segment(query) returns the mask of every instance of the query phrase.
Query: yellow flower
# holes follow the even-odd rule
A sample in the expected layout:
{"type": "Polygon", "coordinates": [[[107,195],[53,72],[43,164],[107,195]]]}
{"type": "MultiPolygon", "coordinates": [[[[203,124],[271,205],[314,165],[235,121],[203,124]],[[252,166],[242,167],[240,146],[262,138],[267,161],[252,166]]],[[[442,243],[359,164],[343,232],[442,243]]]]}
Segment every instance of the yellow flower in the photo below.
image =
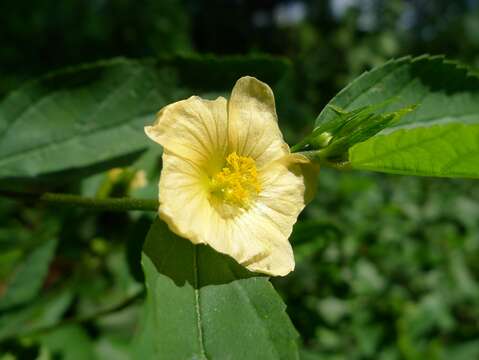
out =
{"type": "Polygon", "coordinates": [[[297,217],[305,205],[305,178],[302,165],[308,162],[304,157],[291,154],[288,146],[284,141],[278,126],[273,93],[268,85],[252,77],[243,77],[235,84],[229,101],[222,97],[209,101],[195,96],[166,106],[158,114],[154,125],[145,127],[146,134],[153,140],[163,146],[163,167],[159,185],[160,215],[172,231],[196,244],[207,244],[219,252],[229,255],[251,271],[284,276],[295,268],[292,249],[288,240],[297,217]]]}

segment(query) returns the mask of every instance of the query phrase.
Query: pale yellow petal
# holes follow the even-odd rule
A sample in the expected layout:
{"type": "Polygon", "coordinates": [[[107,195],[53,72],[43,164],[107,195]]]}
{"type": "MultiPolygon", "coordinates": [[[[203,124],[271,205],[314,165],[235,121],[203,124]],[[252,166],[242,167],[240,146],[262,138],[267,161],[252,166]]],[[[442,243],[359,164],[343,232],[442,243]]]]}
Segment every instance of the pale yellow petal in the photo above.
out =
{"type": "Polygon", "coordinates": [[[206,242],[217,251],[230,256],[241,264],[264,253],[265,249],[262,243],[255,234],[262,230],[252,227],[255,225],[251,223],[251,218],[247,216],[243,213],[234,217],[224,217],[219,213],[213,209],[209,215],[209,222],[215,225],[211,227],[210,226],[206,242]]]}
{"type": "Polygon", "coordinates": [[[277,276],[284,276],[294,269],[294,259],[292,250],[289,240],[293,226],[296,222],[299,214],[305,206],[305,188],[304,177],[300,166],[289,158],[283,158],[267,167],[261,174],[263,190],[260,194],[250,214],[256,220],[256,226],[270,229],[269,236],[265,238],[267,242],[266,246],[269,250],[268,256],[253,260],[246,266],[249,270],[277,276]]]}
{"type": "Polygon", "coordinates": [[[227,100],[220,97],[213,101],[206,100],[193,96],[186,100],[176,102],[165,107],[158,113],[155,123],[151,126],[144,127],[146,134],[153,140],[160,144],[169,152],[182,157],[198,165],[207,167],[209,172],[213,172],[222,166],[223,158],[227,148],[227,100]]]}
{"type": "Polygon", "coordinates": [[[248,243],[243,241],[252,237],[249,235],[251,224],[241,219],[245,211],[240,211],[234,216],[226,216],[215,208],[208,190],[207,182],[208,178],[201,169],[191,165],[186,159],[166,151],[163,155],[163,168],[160,180],[160,216],[168,225],[171,230],[177,234],[188,239],[196,244],[208,244],[219,252],[232,256],[239,262],[243,262],[255,256],[264,249],[263,245],[253,240],[248,243]]]}
{"type": "Polygon", "coordinates": [[[203,182],[204,176],[182,158],[167,152],[164,155],[164,174],[160,179],[160,217],[167,222],[172,231],[196,244],[207,244],[217,251],[228,255],[250,270],[276,276],[283,276],[294,269],[294,258],[288,239],[299,212],[304,207],[304,185],[301,181],[301,174],[295,174],[284,163],[279,161],[273,166],[268,167],[268,172],[262,175],[264,189],[250,208],[241,210],[233,216],[225,216],[214,207],[203,182]]]}
{"type": "Polygon", "coordinates": [[[316,193],[317,188],[318,178],[320,167],[319,163],[313,162],[305,156],[301,154],[297,153],[292,153],[281,160],[286,164],[293,165],[292,169],[298,167],[294,167],[294,165],[298,165],[304,179],[305,187],[305,205],[312,201],[316,193]]]}
{"type": "Polygon", "coordinates": [[[256,161],[258,167],[260,168],[270,162],[281,158],[289,153],[289,147],[284,141],[278,125],[273,92],[268,85],[252,77],[247,76],[238,80],[233,89],[228,104],[228,118],[229,152],[236,151],[239,155],[251,157],[256,161]]]}
{"type": "Polygon", "coordinates": [[[203,213],[205,207],[209,205],[207,198],[208,194],[205,186],[208,176],[202,168],[189,160],[170,152],[165,149],[163,156],[163,167],[159,185],[160,217],[169,225],[170,229],[179,235],[189,239],[194,243],[205,243],[196,233],[198,229],[205,225],[197,215],[203,213]]]}
{"type": "Polygon", "coordinates": [[[283,276],[294,270],[295,263],[292,249],[288,239],[299,214],[305,205],[305,185],[301,166],[291,156],[279,160],[271,164],[260,174],[263,188],[251,207],[243,211],[239,215],[226,219],[219,218],[207,241],[215,250],[229,255],[251,271],[258,272],[274,276],[283,276]]]}
{"type": "Polygon", "coordinates": [[[163,175],[160,180],[160,215],[168,224],[171,230],[197,244],[207,244],[217,251],[228,255],[251,271],[258,272],[274,276],[283,276],[294,270],[294,256],[288,239],[298,216],[305,205],[305,187],[304,176],[300,165],[304,165],[292,156],[288,156],[268,165],[260,174],[262,189],[249,208],[239,209],[231,214],[220,211],[215,207],[206,187],[207,175],[184,159],[166,151],[164,155],[163,175]]]}

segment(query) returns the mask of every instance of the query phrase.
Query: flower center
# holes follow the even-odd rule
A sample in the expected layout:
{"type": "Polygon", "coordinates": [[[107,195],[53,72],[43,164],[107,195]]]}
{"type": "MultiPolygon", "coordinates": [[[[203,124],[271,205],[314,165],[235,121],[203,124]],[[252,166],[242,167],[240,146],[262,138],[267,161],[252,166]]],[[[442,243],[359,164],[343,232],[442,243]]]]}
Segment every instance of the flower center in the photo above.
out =
{"type": "Polygon", "coordinates": [[[225,167],[211,178],[211,193],[221,199],[225,202],[243,207],[247,206],[252,196],[258,194],[261,189],[258,178],[255,162],[252,158],[238,155],[234,152],[227,156],[225,167]]]}

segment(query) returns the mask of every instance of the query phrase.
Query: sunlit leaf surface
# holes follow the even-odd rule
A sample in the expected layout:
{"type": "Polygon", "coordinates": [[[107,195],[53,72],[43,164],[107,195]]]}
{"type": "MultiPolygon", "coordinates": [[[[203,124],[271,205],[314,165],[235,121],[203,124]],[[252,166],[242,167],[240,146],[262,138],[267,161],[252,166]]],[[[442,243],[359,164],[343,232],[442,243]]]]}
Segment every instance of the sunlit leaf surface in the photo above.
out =
{"type": "MultiPolygon", "coordinates": [[[[453,62],[446,61],[441,57],[432,57],[424,56],[415,59],[407,58],[391,61],[359,77],[332,99],[331,104],[349,110],[370,104],[380,103],[391,99],[395,99],[383,111],[391,111],[412,105],[417,105],[415,110],[404,116],[400,121],[364,142],[353,146],[349,152],[349,159],[353,168],[401,174],[453,177],[479,177],[479,78],[453,62]]],[[[318,117],[316,124],[326,124],[334,118],[332,111],[326,108],[318,117]]]]}

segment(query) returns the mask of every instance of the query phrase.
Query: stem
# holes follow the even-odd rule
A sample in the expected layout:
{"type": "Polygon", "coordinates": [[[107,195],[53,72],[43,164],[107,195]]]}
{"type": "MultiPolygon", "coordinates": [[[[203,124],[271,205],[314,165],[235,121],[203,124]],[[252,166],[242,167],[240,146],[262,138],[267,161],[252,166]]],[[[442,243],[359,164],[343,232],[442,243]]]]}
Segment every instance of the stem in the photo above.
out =
{"type": "Polygon", "coordinates": [[[86,208],[101,211],[130,211],[134,210],[147,211],[157,211],[159,206],[158,200],[149,199],[127,198],[103,198],[83,197],[79,195],[52,193],[47,192],[39,194],[0,190],[0,197],[7,197],[25,201],[32,201],[50,205],[73,206],[86,208]]]}
{"type": "Polygon", "coordinates": [[[310,139],[306,138],[308,139],[304,139],[298,143],[292,146],[290,149],[292,153],[299,152],[307,145],[309,141],[308,140],[310,139]]]}
{"type": "Polygon", "coordinates": [[[346,170],[352,170],[352,167],[350,162],[349,161],[335,162],[325,161],[321,163],[321,165],[339,170],[345,171],[346,170]]]}
{"type": "Polygon", "coordinates": [[[339,170],[351,170],[352,168],[350,161],[332,161],[328,159],[326,149],[319,150],[305,151],[297,152],[303,155],[309,159],[313,162],[318,162],[322,166],[333,168],[339,170]]]}

